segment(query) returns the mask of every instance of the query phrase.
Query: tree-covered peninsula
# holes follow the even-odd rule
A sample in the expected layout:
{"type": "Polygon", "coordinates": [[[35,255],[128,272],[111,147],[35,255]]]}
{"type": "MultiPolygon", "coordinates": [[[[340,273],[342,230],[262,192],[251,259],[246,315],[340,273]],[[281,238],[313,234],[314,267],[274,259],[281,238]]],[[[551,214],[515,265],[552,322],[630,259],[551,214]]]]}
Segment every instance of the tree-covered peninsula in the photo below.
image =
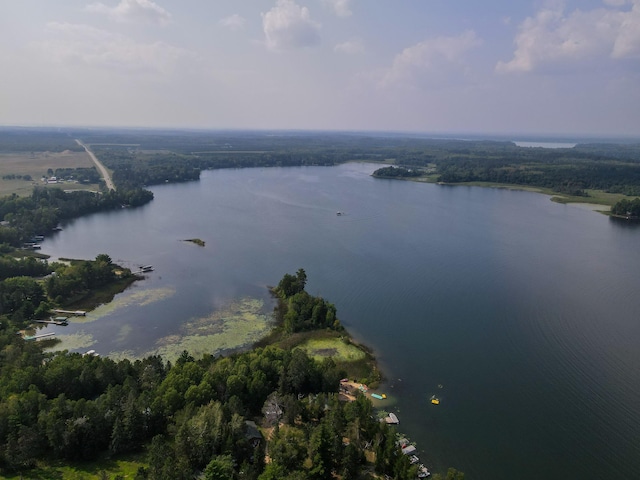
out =
{"type": "MultiPolygon", "coordinates": [[[[318,362],[302,348],[282,348],[274,344],[225,357],[208,355],[195,359],[185,351],[173,365],[156,355],[134,362],[66,352],[46,353],[42,343],[27,340],[14,334],[30,313],[7,308],[0,319],[0,466],[4,475],[46,479],[72,465],[103,465],[108,458],[117,466],[117,458],[134,455],[137,468],[132,479],[257,479],[261,480],[306,479],[371,479],[376,478],[415,479],[418,468],[399,450],[394,429],[376,419],[370,401],[361,393],[352,401],[344,401],[339,392],[340,379],[349,373],[329,356],[318,362]]],[[[287,274],[273,291],[280,297],[278,343],[307,331],[329,329],[347,336],[336,317],[335,307],[319,297],[311,297],[304,289],[307,275],[302,268],[294,275],[287,274]]],[[[103,471],[98,478],[120,478],[103,471]]],[[[452,469],[450,478],[464,478],[452,469]]],[[[107,257],[95,260],[107,264],[107,257]]]]}

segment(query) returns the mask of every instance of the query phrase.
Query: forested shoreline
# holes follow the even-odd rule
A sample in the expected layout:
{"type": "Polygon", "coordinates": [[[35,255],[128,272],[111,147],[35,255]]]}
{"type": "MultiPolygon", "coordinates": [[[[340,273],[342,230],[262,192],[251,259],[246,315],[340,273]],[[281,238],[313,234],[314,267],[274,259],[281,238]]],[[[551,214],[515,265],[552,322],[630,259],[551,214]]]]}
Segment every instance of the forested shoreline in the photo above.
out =
{"type": "MultiPolygon", "coordinates": [[[[628,195],[640,195],[640,145],[580,145],[572,149],[522,149],[509,142],[438,140],[415,137],[293,133],[274,137],[261,132],[246,133],[85,131],[41,132],[42,136],[0,130],[0,152],[58,151],[75,148],[72,138],[82,138],[113,173],[117,191],[65,192],[59,188],[35,187],[31,195],[0,197],[0,399],[0,469],[8,475],[22,475],[58,462],[95,461],[133,452],[141,459],[135,479],[300,479],[415,478],[417,470],[399,450],[394,431],[374,418],[371,403],[362,395],[353,402],[341,402],[338,391],[339,380],[354,372],[328,358],[319,363],[291,340],[294,336],[322,330],[348,339],[332,303],[305,292],[306,273],[286,274],[274,290],[279,299],[276,333],[251,351],[224,357],[205,356],[195,359],[186,351],[174,365],[156,356],[133,362],[65,352],[45,353],[48,342],[34,342],[15,334],[36,319],[46,318],[53,307],[69,304],[113,283],[133,278],[131,272],[114,264],[106,253],[89,260],[51,263],[23,250],[35,237],[48,234],[62,222],[93,212],[142,206],[154,197],[144,186],[198,179],[203,169],[286,166],[329,165],[355,160],[388,163],[377,175],[389,178],[416,177],[426,171],[444,183],[483,181],[543,187],[577,196],[586,196],[591,188],[628,195]]],[[[637,218],[640,214],[640,200],[623,199],[611,209],[615,215],[637,218]]],[[[463,478],[459,472],[450,471],[446,478],[463,478]]]]}
{"type": "MultiPolygon", "coordinates": [[[[371,402],[361,393],[352,402],[342,400],[338,392],[340,380],[349,373],[327,356],[321,363],[309,357],[302,348],[285,349],[272,345],[225,357],[206,355],[196,360],[186,350],[174,364],[154,356],[133,362],[65,352],[45,353],[42,343],[26,341],[13,332],[25,319],[15,317],[15,311],[5,311],[0,322],[0,398],[0,467],[4,472],[28,475],[34,468],[62,462],[92,461],[124,453],[139,452],[144,460],[135,475],[135,479],[257,479],[261,480],[326,479],[368,479],[386,475],[399,480],[416,478],[418,466],[410,464],[408,456],[401,453],[394,429],[376,419],[371,402]]],[[[326,329],[344,332],[333,306],[320,297],[311,297],[304,289],[307,274],[301,269],[294,275],[286,274],[273,291],[279,298],[280,338],[305,330],[326,329]]],[[[460,480],[465,476],[451,468],[446,478],[460,480]]]]}

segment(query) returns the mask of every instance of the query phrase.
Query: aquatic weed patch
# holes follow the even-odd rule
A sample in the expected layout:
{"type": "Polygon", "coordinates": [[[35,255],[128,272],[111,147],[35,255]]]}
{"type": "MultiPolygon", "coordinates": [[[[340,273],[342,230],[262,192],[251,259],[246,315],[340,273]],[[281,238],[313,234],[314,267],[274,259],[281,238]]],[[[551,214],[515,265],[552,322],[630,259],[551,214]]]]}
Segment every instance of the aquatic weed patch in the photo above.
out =
{"type": "Polygon", "coordinates": [[[145,306],[170,297],[175,294],[175,289],[171,288],[158,288],[156,289],[147,289],[134,292],[130,294],[121,296],[115,299],[111,302],[100,306],[83,317],[72,317],[68,320],[73,323],[91,323],[120,309],[135,306],[145,306]]]}
{"type": "Polygon", "coordinates": [[[272,315],[264,312],[264,303],[261,299],[243,298],[232,302],[224,308],[213,312],[208,316],[189,320],[180,327],[179,333],[163,337],[156,342],[156,347],[146,352],[139,354],[130,351],[122,352],[112,352],[108,355],[112,358],[128,358],[132,359],[141,358],[152,355],[160,355],[167,360],[175,361],[185,349],[196,358],[204,354],[218,354],[250,346],[269,332],[273,324],[272,315]]]}

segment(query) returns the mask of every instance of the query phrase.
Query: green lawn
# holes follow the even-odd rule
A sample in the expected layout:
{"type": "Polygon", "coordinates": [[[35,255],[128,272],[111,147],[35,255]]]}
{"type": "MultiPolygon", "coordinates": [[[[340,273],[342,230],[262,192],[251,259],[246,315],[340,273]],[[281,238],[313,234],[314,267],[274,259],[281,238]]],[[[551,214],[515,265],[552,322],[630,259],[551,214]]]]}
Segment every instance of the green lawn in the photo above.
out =
{"type": "Polygon", "coordinates": [[[63,463],[43,464],[29,471],[27,475],[22,477],[20,473],[4,476],[0,476],[0,479],[17,480],[28,478],[34,480],[77,480],[112,479],[116,476],[119,475],[129,480],[134,478],[139,467],[147,467],[145,460],[146,453],[143,453],[122,455],[112,459],[101,459],[94,462],[63,463]]]}

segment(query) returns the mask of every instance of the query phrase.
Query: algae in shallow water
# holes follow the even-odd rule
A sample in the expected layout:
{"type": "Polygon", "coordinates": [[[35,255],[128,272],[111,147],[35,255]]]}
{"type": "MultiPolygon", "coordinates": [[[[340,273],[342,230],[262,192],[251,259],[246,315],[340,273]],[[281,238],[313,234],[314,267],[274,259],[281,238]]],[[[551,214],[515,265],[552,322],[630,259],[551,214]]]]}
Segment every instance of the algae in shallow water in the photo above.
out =
{"type": "Polygon", "coordinates": [[[47,351],[57,351],[68,350],[70,351],[82,349],[87,349],[97,343],[93,336],[82,331],[75,332],[77,333],[58,335],[56,337],[59,341],[51,348],[47,349],[47,351]]]}
{"type": "Polygon", "coordinates": [[[123,295],[106,304],[100,306],[83,317],[73,317],[69,320],[73,323],[88,323],[93,322],[122,308],[136,306],[145,306],[150,304],[170,297],[175,294],[175,289],[171,288],[159,288],[157,289],[148,289],[137,291],[127,295],[123,295]]]}
{"type": "Polygon", "coordinates": [[[118,343],[120,343],[124,342],[132,331],[133,330],[131,325],[127,324],[125,324],[120,327],[117,338],[118,343]]]}
{"type": "Polygon", "coordinates": [[[156,348],[141,354],[134,355],[130,352],[113,352],[108,355],[112,358],[140,358],[152,355],[161,355],[166,360],[175,361],[185,349],[196,358],[204,354],[216,354],[250,345],[266,335],[270,330],[272,323],[272,316],[263,312],[264,303],[261,299],[244,298],[233,302],[224,309],[216,311],[205,317],[192,319],[184,323],[181,327],[180,333],[161,338],[156,343],[156,348]]]}

